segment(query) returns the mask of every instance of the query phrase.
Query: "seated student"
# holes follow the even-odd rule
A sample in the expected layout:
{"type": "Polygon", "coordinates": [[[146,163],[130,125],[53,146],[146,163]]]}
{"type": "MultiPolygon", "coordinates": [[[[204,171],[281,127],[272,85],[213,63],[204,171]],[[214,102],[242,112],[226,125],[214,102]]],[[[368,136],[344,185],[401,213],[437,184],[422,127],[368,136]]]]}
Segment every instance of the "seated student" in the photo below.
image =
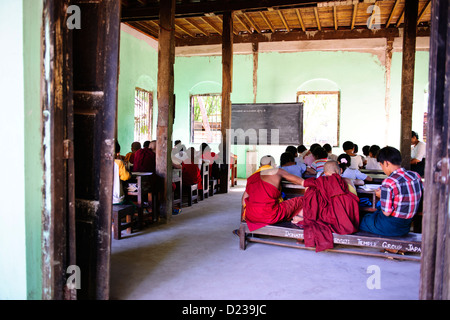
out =
{"type": "Polygon", "coordinates": [[[197,184],[199,190],[203,190],[201,171],[198,164],[202,160],[198,156],[196,151],[192,146],[186,150],[187,155],[186,159],[181,163],[182,171],[182,184],[188,186],[195,184],[197,184]]]}
{"type": "Polygon", "coordinates": [[[122,181],[126,181],[131,178],[131,174],[127,170],[124,162],[120,156],[120,144],[115,140],[115,150],[116,156],[114,162],[114,170],[113,193],[113,204],[119,204],[123,202],[125,198],[123,188],[122,181]]]}
{"type": "Polygon", "coordinates": [[[295,175],[299,177],[302,177],[304,172],[306,171],[306,165],[302,163],[298,164],[299,163],[295,163],[295,159],[293,154],[289,152],[284,152],[280,157],[280,164],[279,168],[283,169],[289,173],[295,175]]]}
{"type": "Polygon", "coordinates": [[[388,177],[382,183],[381,188],[376,191],[376,196],[381,199],[377,206],[377,211],[365,214],[360,223],[360,230],[369,232],[385,236],[402,236],[408,233],[411,225],[412,219],[417,212],[423,191],[423,187],[421,178],[416,172],[408,171],[401,167],[402,158],[399,150],[389,146],[381,149],[378,154],[377,159],[381,166],[383,171],[388,177]]]}
{"type": "Polygon", "coordinates": [[[125,156],[125,157],[124,161],[129,169],[133,166],[134,160],[134,156],[136,151],[140,149],[141,149],[141,143],[137,141],[136,141],[131,144],[131,152],[127,153],[125,156]]]}
{"type": "Polygon", "coordinates": [[[341,154],[338,158],[338,162],[343,172],[341,176],[344,178],[352,179],[353,185],[355,185],[355,181],[353,180],[361,180],[365,182],[369,182],[373,181],[372,177],[369,176],[361,172],[357,169],[354,169],[350,168],[350,166],[351,160],[349,155],[347,154],[341,154]]]}
{"type": "Polygon", "coordinates": [[[423,141],[419,141],[419,137],[417,133],[413,131],[412,130],[411,147],[411,170],[416,172],[424,178],[425,163],[426,149],[426,145],[423,141]]]}
{"type": "Polygon", "coordinates": [[[324,164],[324,174],[317,179],[313,178],[304,180],[303,185],[307,189],[303,198],[303,204],[299,214],[292,219],[292,223],[296,224],[304,228],[304,239],[306,247],[316,247],[316,251],[320,251],[333,248],[333,233],[342,234],[352,234],[358,230],[359,220],[359,200],[354,191],[351,190],[347,181],[339,175],[341,171],[336,161],[330,160],[324,164]]]}
{"type": "Polygon", "coordinates": [[[370,146],[368,145],[364,145],[366,146],[363,146],[362,150],[364,157],[368,157],[369,155],[370,146]]]}
{"type": "Polygon", "coordinates": [[[258,229],[270,224],[273,224],[282,221],[287,221],[291,220],[293,216],[297,215],[301,209],[302,197],[297,197],[283,201],[281,197],[281,180],[283,179],[299,185],[303,183],[303,179],[295,175],[293,175],[282,169],[275,168],[275,161],[273,157],[268,155],[261,158],[260,163],[260,168],[247,179],[247,183],[245,191],[242,197],[242,220],[246,221],[250,231],[258,229]]]}
{"type": "Polygon", "coordinates": [[[313,153],[312,154],[313,150],[317,147],[320,147],[320,144],[316,143],[315,143],[311,145],[309,150],[306,153],[303,158],[306,166],[311,166],[311,165],[315,160],[313,153]]]}
{"type": "Polygon", "coordinates": [[[303,159],[307,152],[308,152],[307,148],[303,145],[299,145],[297,148],[297,151],[298,155],[295,159],[295,162],[298,163],[304,163],[304,159],[303,159]]]}
{"type": "Polygon", "coordinates": [[[380,149],[381,148],[377,145],[372,145],[369,149],[368,155],[367,158],[366,169],[375,170],[381,170],[381,167],[377,160],[377,155],[380,149]]]}
{"type": "Polygon", "coordinates": [[[361,156],[356,154],[354,151],[355,146],[353,142],[349,141],[345,141],[347,142],[344,142],[343,147],[344,152],[350,156],[351,157],[351,161],[350,168],[354,169],[358,169],[362,168],[364,164],[361,156]]]}
{"type": "Polygon", "coordinates": [[[323,173],[324,164],[328,161],[328,154],[325,150],[325,149],[319,146],[319,147],[314,148],[313,155],[315,159],[315,160],[307,170],[307,171],[310,175],[312,173],[315,174],[317,178],[318,177],[323,173]]]}
{"type": "Polygon", "coordinates": [[[332,148],[330,144],[327,143],[323,145],[323,149],[324,147],[325,151],[327,151],[329,161],[330,160],[338,161],[337,160],[337,155],[336,155],[332,153],[332,148]]]}
{"type": "Polygon", "coordinates": [[[143,148],[136,151],[134,158],[133,172],[155,172],[156,168],[156,154],[149,148],[150,142],[151,141],[145,141],[143,145],[143,148]]]}

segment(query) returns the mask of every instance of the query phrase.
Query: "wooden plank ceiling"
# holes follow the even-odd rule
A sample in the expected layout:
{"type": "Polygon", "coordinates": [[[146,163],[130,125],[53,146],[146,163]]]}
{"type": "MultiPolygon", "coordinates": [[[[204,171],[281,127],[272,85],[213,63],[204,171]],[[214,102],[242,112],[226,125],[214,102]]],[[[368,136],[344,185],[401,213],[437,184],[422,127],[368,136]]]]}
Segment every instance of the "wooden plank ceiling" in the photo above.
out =
{"type": "MultiPolygon", "coordinates": [[[[222,15],[224,11],[230,10],[234,11],[233,20],[234,43],[249,42],[303,40],[313,40],[378,37],[394,37],[399,36],[399,28],[403,28],[405,0],[352,0],[342,1],[270,0],[176,0],[175,29],[176,46],[215,44],[221,43],[222,27],[222,15]]],[[[159,28],[159,0],[122,0],[122,22],[153,38],[158,40],[159,28]]],[[[431,0],[419,0],[418,13],[418,36],[424,36],[429,35],[431,11],[431,0]]]]}

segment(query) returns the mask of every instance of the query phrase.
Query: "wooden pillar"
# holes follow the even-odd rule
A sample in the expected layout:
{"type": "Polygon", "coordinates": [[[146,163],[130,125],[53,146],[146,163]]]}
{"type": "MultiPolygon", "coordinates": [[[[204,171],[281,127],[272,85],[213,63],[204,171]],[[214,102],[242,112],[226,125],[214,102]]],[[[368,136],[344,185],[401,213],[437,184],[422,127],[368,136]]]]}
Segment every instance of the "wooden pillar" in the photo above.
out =
{"type": "Polygon", "coordinates": [[[172,218],[172,202],[173,198],[172,189],[172,163],[171,159],[172,141],[172,135],[174,115],[174,66],[175,49],[174,32],[175,24],[174,20],[175,12],[175,0],[160,1],[160,26],[158,46],[158,82],[157,89],[158,109],[157,132],[156,165],[156,173],[158,178],[156,183],[160,186],[161,193],[159,198],[161,211],[161,217],[167,222],[172,218]]]}
{"type": "Polygon", "coordinates": [[[403,41],[402,76],[401,99],[401,136],[400,151],[402,155],[402,166],[407,169],[410,169],[411,151],[411,142],[412,120],[414,86],[415,47],[416,43],[417,18],[418,14],[418,0],[410,0],[405,2],[405,19],[403,41]]]}
{"type": "Polygon", "coordinates": [[[231,129],[231,103],[233,56],[233,13],[229,11],[223,13],[222,54],[222,120],[221,130],[222,138],[222,152],[224,164],[220,182],[220,193],[227,193],[229,189],[230,171],[230,140],[227,133],[227,130],[231,129]]]}
{"type": "Polygon", "coordinates": [[[421,260],[420,299],[446,300],[450,299],[450,207],[449,203],[450,193],[449,159],[450,149],[450,96],[449,92],[450,66],[450,29],[449,25],[450,19],[449,0],[438,0],[432,1],[431,20],[429,79],[429,89],[427,154],[426,159],[424,194],[422,252],[421,260]]]}
{"type": "Polygon", "coordinates": [[[252,42],[253,63],[253,93],[254,97],[253,99],[253,103],[256,103],[257,95],[257,80],[258,60],[258,46],[259,48],[258,42],[254,42],[253,44],[252,42]]]}
{"type": "Polygon", "coordinates": [[[385,66],[385,77],[386,81],[385,94],[385,121],[386,125],[385,130],[385,145],[388,145],[388,141],[390,125],[391,100],[391,94],[390,90],[391,84],[391,76],[392,54],[394,38],[387,38],[386,41],[385,66]]]}

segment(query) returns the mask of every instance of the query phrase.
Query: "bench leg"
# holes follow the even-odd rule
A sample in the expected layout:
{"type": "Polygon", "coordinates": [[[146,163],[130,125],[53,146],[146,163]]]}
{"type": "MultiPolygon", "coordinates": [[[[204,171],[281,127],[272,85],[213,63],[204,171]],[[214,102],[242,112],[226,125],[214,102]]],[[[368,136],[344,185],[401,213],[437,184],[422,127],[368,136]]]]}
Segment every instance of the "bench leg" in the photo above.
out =
{"type": "Polygon", "coordinates": [[[246,248],[246,238],[245,229],[243,224],[241,224],[239,230],[239,246],[241,250],[245,250],[246,248]]]}
{"type": "Polygon", "coordinates": [[[119,215],[117,211],[114,211],[113,216],[113,222],[114,220],[113,228],[114,238],[115,240],[119,240],[121,239],[120,222],[119,215]]]}

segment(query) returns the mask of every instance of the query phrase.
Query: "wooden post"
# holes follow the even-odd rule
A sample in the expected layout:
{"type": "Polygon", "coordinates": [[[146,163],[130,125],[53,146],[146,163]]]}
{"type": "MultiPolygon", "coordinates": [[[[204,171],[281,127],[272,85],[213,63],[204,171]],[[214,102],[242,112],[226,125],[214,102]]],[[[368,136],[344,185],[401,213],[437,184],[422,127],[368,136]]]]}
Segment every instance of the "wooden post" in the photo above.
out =
{"type": "Polygon", "coordinates": [[[173,198],[172,189],[172,163],[171,159],[172,141],[172,135],[174,115],[174,71],[173,67],[174,63],[175,51],[174,31],[175,25],[174,19],[175,13],[175,0],[160,1],[160,26],[158,46],[158,84],[157,89],[158,109],[157,132],[156,165],[156,173],[158,177],[158,185],[161,186],[159,199],[161,206],[161,217],[167,222],[172,218],[172,202],[173,198]]]}
{"type": "Polygon", "coordinates": [[[449,0],[437,0],[432,2],[431,20],[429,79],[429,90],[427,155],[426,160],[424,195],[422,252],[420,286],[419,295],[420,299],[446,300],[450,299],[450,213],[449,200],[450,196],[449,175],[450,131],[449,127],[450,121],[449,115],[450,101],[449,89],[450,69],[450,47],[449,42],[450,30],[449,25],[450,19],[449,0]]]}
{"type": "Polygon", "coordinates": [[[222,65],[223,69],[222,80],[222,122],[221,126],[223,163],[227,165],[222,166],[224,170],[222,172],[220,182],[220,193],[227,193],[229,189],[230,171],[230,143],[227,130],[231,129],[231,103],[233,56],[233,13],[229,11],[223,13],[222,54],[222,65]]]}
{"type": "Polygon", "coordinates": [[[391,76],[392,54],[394,38],[386,38],[387,42],[385,56],[385,73],[386,77],[385,98],[385,120],[386,124],[385,131],[385,143],[387,146],[388,142],[390,123],[391,98],[390,96],[391,76]]]}
{"type": "Polygon", "coordinates": [[[258,60],[258,42],[254,42],[253,44],[252,42],[253,63],[253,93],[254,97],[253,99],[253,103],[256,103],[257,95],[257,80],[258,60]]]}
{"type": "Polygon", "coordinates": [[[401,95],[401,136],[400,151],[402,155],[402,166],[407,169],[410,169],[411,151],[412,112],[413,106],[414,84],[415,49],[416,43],[417,17],[418,13],[418,0],[405,1],[405,19],[403,41],[402,80],[401,95]]]}

